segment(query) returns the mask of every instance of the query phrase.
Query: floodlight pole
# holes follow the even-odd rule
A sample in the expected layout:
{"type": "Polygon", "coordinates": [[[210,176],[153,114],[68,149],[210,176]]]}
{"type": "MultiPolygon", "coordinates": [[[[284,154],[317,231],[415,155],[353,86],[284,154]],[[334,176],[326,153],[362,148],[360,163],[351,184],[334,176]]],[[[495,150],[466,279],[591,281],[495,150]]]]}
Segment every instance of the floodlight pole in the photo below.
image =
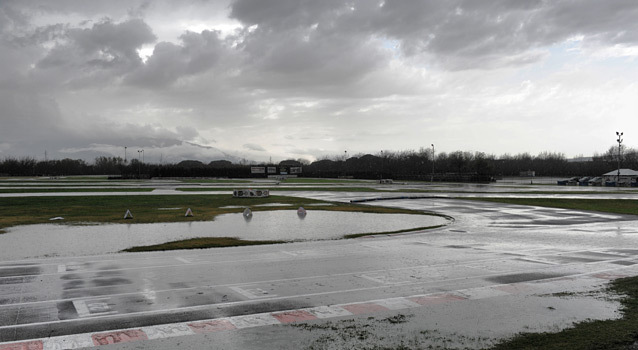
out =
{"type": "Polygon", "coordinates": [[[127,146],[124,146],[125,154],[124,162],[126,165],[127,161],[127,146]]]}
{"type": "Polygon", "coordinates": [[[138,178],[141,178],[141,164],[140,157],[143,153],[143,150],[138,150],[138,178]]]}
{"type": "Polygon", "coordinates": [[[432,168],[431,181],[432,183],[434,178],[435,162],[435,151],[434,144],[431,144],[432,148],[432,168]]]}
{"type": "Polygon", "coordinates": [[[620,182],[620,171],[621,151],[621,144],[623,140],[622,138],[623,134],[623,132],[616,132],[616,134],[618,138],[617,140],[618,144],[618,160],[617,158],[618,164],[617,177],[616,186],[619,186],[620,182]]]}

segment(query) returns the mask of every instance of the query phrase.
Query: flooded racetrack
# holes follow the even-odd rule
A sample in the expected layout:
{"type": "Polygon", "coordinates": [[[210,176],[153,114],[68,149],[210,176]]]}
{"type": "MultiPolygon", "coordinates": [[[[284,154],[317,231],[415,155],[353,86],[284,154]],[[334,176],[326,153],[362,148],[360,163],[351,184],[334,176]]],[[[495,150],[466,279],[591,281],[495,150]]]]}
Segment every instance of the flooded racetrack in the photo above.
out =
{"type": "Polygon", "coordinates": [[[338,239],[348,234],[387,232],[423,227],[442,225],[449,221],[444,218],[430,215],[406,214],[382,214],[312,210],[303,218],[298,217],[296,210],[280,210],[276,211],[254,211],[251,220],[246,220],[241,213],[219,215],[212,221],[200,221],[180,223],[124,224],[78,225],[48,224],[18,226],[9,229],[7,234],[0,235],[0,244],[3,248],[2,260],[11,260],[35,257],[68,256],[114,253],[133,246],[150,245],[198,237],[233,237],[246,240],[273,240],[298,241],[338,239]]]}

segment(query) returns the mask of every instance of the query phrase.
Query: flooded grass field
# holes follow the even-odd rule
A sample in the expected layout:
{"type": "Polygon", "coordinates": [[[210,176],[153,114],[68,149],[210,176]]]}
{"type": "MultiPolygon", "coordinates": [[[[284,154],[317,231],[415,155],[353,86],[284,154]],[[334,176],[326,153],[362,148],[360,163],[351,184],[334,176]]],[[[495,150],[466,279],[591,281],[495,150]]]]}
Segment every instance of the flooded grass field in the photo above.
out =
{"type": "Polygon", "coordinates": [[[277,210],[275,211],[256,211],[249,221],[240,213],[218,215],[213,221],[201,221],[173,223],[119,224],[94,224],[76,225],[54,224],[25,225],[9,228],[7,233],[0,236],[0,244],[3,248],[2,260],[8,260],[47,256],[63,256],[114,253],[130,247],[157,244],[200,237],[231,237],[244,240],[259,241],[296,241],[338,239],[350,234],[389,232],[441,225],[446,224],[448,220],[438,216],[411,214],[382,214],[317,210],[308,210],[307,215],[301,219],[295,210],[277,210]]]}

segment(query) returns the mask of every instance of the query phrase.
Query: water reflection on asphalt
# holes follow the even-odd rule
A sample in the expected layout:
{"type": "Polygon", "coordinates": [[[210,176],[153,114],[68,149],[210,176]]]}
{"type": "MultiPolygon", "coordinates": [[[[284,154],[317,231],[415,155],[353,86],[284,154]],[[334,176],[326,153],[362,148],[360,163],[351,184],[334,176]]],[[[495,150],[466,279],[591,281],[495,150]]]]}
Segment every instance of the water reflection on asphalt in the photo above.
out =
{"type": "Polygon", "coordinates": [[[198,237],[234,237],[247,240],[278,240],[293,241],[337,239],[347,234],[385,232],[445,224],[447,220],[438,216],[401,214],[385,214],[308,210],[308,214],[301,219],[295,210],[255,211],[251,221],[245,220],[241,213],[219,215],[212,221],[196,221],[185,223],[117,224],[76,226],[52,224],[28,225],[9,228],[7,234],[0,235],[0,244],[3,248],[2,260],[22,259],[30,257],[86,255],[112,253],[134,246],[158,244],[172,241],[198,237]]]}

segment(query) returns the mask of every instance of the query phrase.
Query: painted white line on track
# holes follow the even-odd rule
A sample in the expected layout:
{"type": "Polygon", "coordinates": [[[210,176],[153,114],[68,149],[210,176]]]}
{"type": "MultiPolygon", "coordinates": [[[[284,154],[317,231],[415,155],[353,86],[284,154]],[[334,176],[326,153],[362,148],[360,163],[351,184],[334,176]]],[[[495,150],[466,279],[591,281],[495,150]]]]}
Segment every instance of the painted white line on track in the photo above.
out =
{"type": "Polygon", "coordinates": [[[91,338],[91,334],[87,333],[74,335],[60,336],[48,338],[43,339],[43,350],[52,350],[73,349],[77,349],[95,346],[91,338]]]}
{"type": "Polygon", "coordinates": [[[79,317],[81,318],[90,316],[90,312],[84,300],[74,300],[73,303],[75,309],[79,317]]]}
{"type": "Polygon", "coordinates": [[[277,324],[281,323],[269,313],[262,313],[260,314],[248,315],[231,317],[230,322],[240,329],[243,328],[247,328],[277,324]]]}
{"type": "Polygon", "coordinates": [[[392,299],[387,299],[376,301],[375,303],[385,307],[391,310],[399,310],[412,308],[421,306],[420,305],[406,298],[390,298],[392,299]]]}
{"type": "Polygon", "coordinates": [[[269,292],[260,288],[250,288],[230,287],[228,288],[239,294],[251,300],[256,299],[268,298],[278,296],[275,294],[269,294],[269,292]]]}
{"type": "Polygon", "coordinates": [[[189,260],[185,258],[181,257],[175,257],[175,259],[186,264],[190,264],[193,263],[189,260]]]}
{"type": "MultiPolygon", "coordinates": [[[[126,315],[150,315],[173,312],[179,312],[201,310],[207,309],[213,307],[222,308],[245,304],[256,300],[263,301],[272,301],[307,297],[333,295],[335,294],[377,290],[390,287],[384,284],[379,286],[367,287],[311,293],[285,296],[279,296],[275,294],[266,295],[262,296],[254,294],[253,291],[237,287],[238,285],[247,286],[252,286],[269,282],[275,282],[279,280],[247,283],[230,285],[221,285],[215,287],[227,287],[244,296],[250,300],[245,300],[221,303],[192,306],[159,310],[136,312],[129,313],[126,315]]],[[[562,277],[546,279],[542,281],[550,281],[565,278],[572,278],[612,272],[622,270],[627,270],[638,267],[634,264],[629,266],[617,266],[617,267],[566,275],[562,277]]],[[[456,278],[446,279],[435,281],[422,281],[406,283],[401,284],[401,286],[409,286],[422,284],[443,283],[448,283],[458,281],[465,281],[468,277],[460,277],[456,278]]],[[[472,278],[486,278],[500,276],[504,274],[524,273],[532,271],[540,271],[548,267],[543,268],[509,271],[506,273],[501,272],[472,276],[472,278]]],[[[96,318],[112,317],[115,313],[102,313],[102,314],[91,315],[96,318]]],[[[6,326],[0,326],[0,329],[15,328],[24,325],[8,325],[6,326]]],[[[49,324],[52,322],[33,322],[28,325],[40,325],[49,324]]],[[[55,323],[63,323],[76,321],[75,319],[59,320],[55,323]]],[[[6,305],[13,307],[17,305],[27,305],[36,303],[17,303],[6,305]]],[[[140,292],[134,293],[122,293],[117,295],[134,295],[140,292]]],[[[564,264],[565,267],[580,265],[575,263],[573,264],[564,264]]],[[[328,276],[351,275],[352,273],[343,274],[327,275],[328,276]]],[[[297,280],[303,280],[304,278],[297,279],[284,279],[280,281],[297,280]]],[[[587,265],[597,265],[604,262],[598,262],[590,263],[587,265]]],[[[92,300],[88,298],[78,298],[72,300],[92,300]]],[[[38,303],[54,302],[52,301],[47,301],[38,303]]],[[[195,288],[184,288],[187,289],[197,289],[195,288]]],[[[104,297],[113,297],[114,295],[104,297]]],[[[6,306],[2,305],[0,309],[6,306]]],[[[122,314],[116,316],[122,316],[122,314]]]]}
{"type": "Polygon", "coordinates": [[[141,330],[145,332],[149,339],[157,339],[181,336],[191,335],[195,334],[193,330],[185,323],[176,323],[172,324],[157,325],[155,326],[142,327],[141,330]]]}
{"type": "MultiPolygon", "coordinates": [[[[547,283],[554,281],[569,279],[572,280],[583,277],[588,278],[592,276],[602,279],[610,279],[627,276],[623,274],[608,273],[614,271],[625,270],[631,267],[624,266],[614,269],[608,269],[588,272],[547,279],[529,281],[526,283],[547,283]]],[[[355,292],[366,291],[377,289],[387,288],[389,286],[379,286],[364,288],[357,288],[346,290],[311,293],[292,296],[270,297],[260,299],[260,301],[268,301],[283,300],[291,298],[298,298],[355,292]]],[[[183,312],[191,310],[201,310],[210,308],[214,305],[201,305],[196,306],[130,313],[126,315],[148,315],[161,314],[173,312],[183,312]]],[[[232,302],[214,304],[215,307],[220,308],[230,307],[245,304],[253,301],[236,301],[232,302]]],[[[477,287],[479,288],[457,290],[460,293],[470,293],[466,295],[475,295],[476,299],[480,299],[480,290],[487,287],[477,287]]],[[[65,323],[77,321],[77,319],[70,319],[53,322],[38,322],[30,323],[29,326],[40,325],[48,325],[52,323],[65,323]]],[[[8,326],[0,326],[0,329],[14,329],[25,325],[10,325],[8,326]]],[[[110,318],[114,316],[112,313],[106,313],[98,316],[101,318],[110,318]]],[[[510,285],[512,284],[501,284],[488,287],[490,288],[510,285]]],[[[371,301],[364,303],[356,303],[350,305],[361,304],[373,304],[371,301]]],[[[377,305],[385,310],[390,310],[386,306],[377,305]]],[[[466,280],[465,277],[448,280],[466,280]]],[[[492,274],[487,276],[497,276],[503,274],[492,274]]],[[[467,299],[466,297],[460,296],[455,297],[458,298],[467,299]]],[[[437,295],[442,293],[428,294],[431,295],[437,295]]],[[[448,290],[447,295],[453,292],[448,290]]],[[[408,297],[410,298],[419,297],[419,296],[408,297]]],[[[414,285],[422,282],[417,283],[411,283],[414,285]]],[[[116,316],[124,316],[120,314],[116,316]]]]}
{"type": "Polygon", "coordinates": [[[305,310],[316,316],[316,317],[321,319],[353,315],[352,313],[338,306],[318,306],[320,307],[309,308],[305,310]]]}

